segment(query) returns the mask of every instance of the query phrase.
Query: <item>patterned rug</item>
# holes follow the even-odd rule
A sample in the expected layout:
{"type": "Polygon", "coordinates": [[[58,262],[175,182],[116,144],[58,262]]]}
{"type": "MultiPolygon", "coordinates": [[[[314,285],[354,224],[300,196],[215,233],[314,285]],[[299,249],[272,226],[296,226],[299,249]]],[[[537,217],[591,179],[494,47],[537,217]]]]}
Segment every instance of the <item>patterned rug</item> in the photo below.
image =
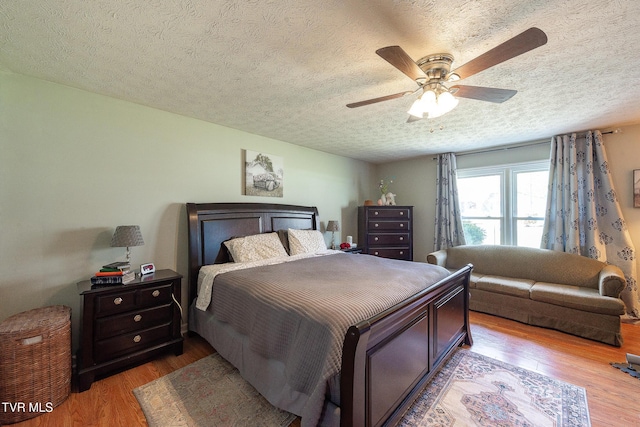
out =
{"type": "Polygon", "coordinates": [[[399,426],[420,426],[441,427],[448,426],[533,427],[551,426],[558,427],[589,427],[590,421],[585,388],[560,381],[480,355],[460,348],[434,378],[427,388],[407,412],[399,426]]]}
{"type": "MultiPolygon", "coordinates": [[[[501,427],[590,427],[586,393],[583,388],[465,350],[460,348],[436,375],[432,381],[407,412],[399,424],[406,427],[425,426],[433,427],[472,426],[501,427]]],[[[274,408],[247,383],[241,378],[237,370],[217,354],[213,354],[133,391],[141,406],[150,427],[185,426],[258,426],[271,427],[288,426],[296,417],[290,413],[274,408]]]]}
{"type": "Polygon", "coordinates": [[[243,426],[256,426],[273,427],[288,426],[296,417],[292,414],[278,409],[269,404],[255,389],[242,379],[238,371],[230,364],[217,354],[213,354],[147,384],[133,390],[150,427],[243,426]]]}

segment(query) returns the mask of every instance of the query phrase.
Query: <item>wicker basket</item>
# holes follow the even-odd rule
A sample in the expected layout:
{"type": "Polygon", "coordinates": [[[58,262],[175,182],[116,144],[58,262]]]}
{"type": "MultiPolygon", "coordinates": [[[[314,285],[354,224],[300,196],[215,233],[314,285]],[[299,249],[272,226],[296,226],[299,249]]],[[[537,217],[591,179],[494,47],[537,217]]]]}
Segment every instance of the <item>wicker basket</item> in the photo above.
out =
{"type": "Polygon", "coordinates": [[[35,309],[20,313],[8,318],[0,324],[0,402],[9,402],[0,406],[0,424],[19,422],[49,412],[65,400],[71,391],[71,308],[59,305],[35,309]]]}

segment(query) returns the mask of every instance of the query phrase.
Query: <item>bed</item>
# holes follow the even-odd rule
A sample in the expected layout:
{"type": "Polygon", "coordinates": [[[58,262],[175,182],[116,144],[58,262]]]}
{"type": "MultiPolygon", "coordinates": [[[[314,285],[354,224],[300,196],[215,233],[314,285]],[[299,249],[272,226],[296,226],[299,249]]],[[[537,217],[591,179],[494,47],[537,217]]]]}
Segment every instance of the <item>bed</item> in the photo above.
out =
{"type": "MultiPolygon", "coordinates": [[[[299,415],[303,427],[318,425],[364,426],[394,425],[421,390],[456,348],[462,344],[472,345],[468,314],[471,264],[452,274],[427,264],[340,253],[289,259],[285,262],[226,272],[225,265],[233,268],[225,242],[234,238],[295,230],[319,230],[318,208],[290,205],[250,203],[187,203],[189,272],[189,330],[202,336],[224,357],[237,367],[244,378],[274,405],[299,415]],[[401,274],[407,277],[397,284],[380,286],[382,292],[398,286],[402,293],[378,297],[372,286],[370,302],[374,305],[380,300],[396,301],[375,311],[350,312],[352,304],[367,297],[354,293],[371,283],[401,274]],[[336,299],[346,303],[326,316],[324,308],[287,305],[299,293],[325,292],[325,285],[339,288],[336,299]],[[207,308],[195,307],[204,299],[197,291],[210,267],[222,269],[209,289],[215,294],[207,308]],[[263,283],[272,278],[279,278],[273,295],[256,295],[263,283]],[[259,306],[242,306],[246,313],[223,312],[236,300],[245,305],[245,299],[259,306]],[[307,383],[308,377],[319,378],[307,395],[293,383],[307,383]],[[279,313],[264,312],[263,306],[269,298],[280,309],[279,313]],[[303,328],[315,322],[323,329],[321,333],[309,332],[303,328]],[[359,320],[333,327],[333,317],[339,318],[359,320]],[[331,371],[332,362],[324,360],[322,352],[327,352],[326,360],[338,360],[337,372],[331,371]],[[311,404],[319,397],[324,401],[320,409],[311,404]],[[272,340],[292,341],[286,348],[272,340]],[[419,282],[422,289],[414,292],[410,286],[419,282]],[[324,376],[315,376],[315,365],[324,376]],[[265,354],[261,348],[269,348],[273,353],[265,354]],[[337,358],[331,353],[337,345],[337,358]]],[[[319,298],[317,293],[311,297],[315,305],[319,298]]]]}

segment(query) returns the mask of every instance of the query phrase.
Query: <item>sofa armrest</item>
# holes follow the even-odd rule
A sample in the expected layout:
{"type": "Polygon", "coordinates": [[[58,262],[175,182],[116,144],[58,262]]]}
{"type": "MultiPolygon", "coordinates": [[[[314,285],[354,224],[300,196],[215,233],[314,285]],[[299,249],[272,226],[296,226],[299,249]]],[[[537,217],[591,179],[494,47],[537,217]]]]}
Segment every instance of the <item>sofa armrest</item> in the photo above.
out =
{"type": "Polygon", "coordinates": [[[431,253],[427,255],[427,262],[431,264],[434,264],[439,266],[446,267],[446,263],[447,253],[446,249],[443,249],[438,251],[431,253]]]}
{"type": "Polygon", "coordinates": [[[624,274],[619,267],[612,265],[606,265],[601,271],[599,277],[599,289],[600,295],[610,297],[619,298],[620,294],[626,285],[624,274]]]}

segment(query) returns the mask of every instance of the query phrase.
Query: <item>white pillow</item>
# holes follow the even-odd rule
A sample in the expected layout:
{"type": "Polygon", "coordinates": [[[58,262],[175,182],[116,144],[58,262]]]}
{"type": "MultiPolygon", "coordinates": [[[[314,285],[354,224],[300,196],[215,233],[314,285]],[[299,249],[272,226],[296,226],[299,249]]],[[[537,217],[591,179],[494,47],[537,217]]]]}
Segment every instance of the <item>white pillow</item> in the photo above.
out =
{"type": "Polygon", "coordinates": [[[234,262],[247,262],[273,258],[277,257],[288,256],[279,238],[277,233],[274,232],[247,236],[233,239],[224,242],[234,262]]]}
{"type": "Polygon", "coordinates": [[[289,247],[290,256],[305,253],[314,253],[326,251],[327,247],[321,232],[317,230],[304,230],[288,229],[289,247]]]}

